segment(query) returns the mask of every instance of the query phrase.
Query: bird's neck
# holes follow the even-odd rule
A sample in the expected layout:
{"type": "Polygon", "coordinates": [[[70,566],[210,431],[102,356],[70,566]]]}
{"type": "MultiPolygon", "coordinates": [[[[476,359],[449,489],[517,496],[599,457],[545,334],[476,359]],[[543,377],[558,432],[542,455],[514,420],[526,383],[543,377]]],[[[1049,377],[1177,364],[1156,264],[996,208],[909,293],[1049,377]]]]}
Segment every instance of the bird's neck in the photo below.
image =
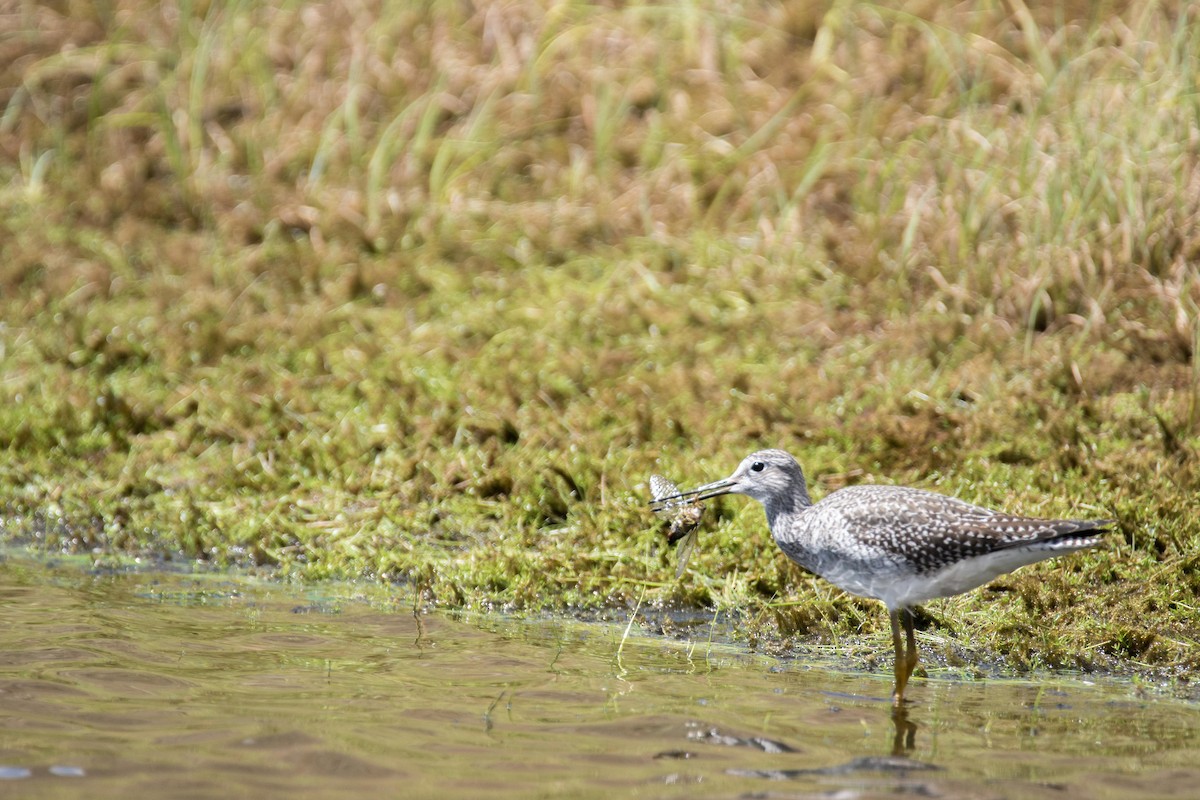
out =
{"type": "Polygon", "coordinates": [[[784,522],[790,517],[796,516],[812,505],[806,486],[802,485],[793,493],[782,494],[771,497],[764,505],[769,526],[774,532],[777,521],[784,522]]]}

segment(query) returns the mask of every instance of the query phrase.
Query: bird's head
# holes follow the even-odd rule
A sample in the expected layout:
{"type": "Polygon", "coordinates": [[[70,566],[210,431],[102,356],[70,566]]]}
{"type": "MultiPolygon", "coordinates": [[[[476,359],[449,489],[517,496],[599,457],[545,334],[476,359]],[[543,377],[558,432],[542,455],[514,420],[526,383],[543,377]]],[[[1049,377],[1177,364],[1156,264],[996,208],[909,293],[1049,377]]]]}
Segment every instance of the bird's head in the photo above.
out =
{"type": "Polygon", "coordinates": [[[799,463],[787,452],[777,449],[768,449],[755,452],[744,458],[735,471],[728,477],[679,494],[674,497],[662,498],[663,502],[684,499],[700,501],[728,494],[742,494],[752,497],[766,506],[769,512],[783,505],[791,506],[798,497],[802,497],[801,505],[809,505],[805,479],[799,463]]]}

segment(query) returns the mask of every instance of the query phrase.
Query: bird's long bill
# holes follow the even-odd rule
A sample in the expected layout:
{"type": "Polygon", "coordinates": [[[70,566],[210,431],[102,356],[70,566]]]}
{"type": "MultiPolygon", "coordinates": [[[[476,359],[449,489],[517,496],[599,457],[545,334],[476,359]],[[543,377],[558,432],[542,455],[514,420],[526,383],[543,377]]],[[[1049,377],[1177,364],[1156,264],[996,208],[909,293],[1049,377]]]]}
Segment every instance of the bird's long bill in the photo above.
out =
{"type": "Polygon", "coordinates": [[[731,489],[735,485],[733,481],[727,478],[690,490],[653,500],[649,503],[655,510],[659,510],[672,507],[683,502],[689,502],[702,501],[730,493],[731,489]]]}

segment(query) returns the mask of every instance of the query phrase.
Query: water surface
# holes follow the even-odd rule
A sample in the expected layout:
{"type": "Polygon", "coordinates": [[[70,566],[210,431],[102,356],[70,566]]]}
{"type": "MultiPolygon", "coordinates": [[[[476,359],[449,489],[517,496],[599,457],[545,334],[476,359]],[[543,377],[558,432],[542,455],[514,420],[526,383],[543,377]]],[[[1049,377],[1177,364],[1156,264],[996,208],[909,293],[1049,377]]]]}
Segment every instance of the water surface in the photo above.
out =
{"type": "Polygon", "coordinates": [[[344,586],[295,587],[227,577],[161,574],[93,574],[16,558],[0,562],[0,796],[209,798],[221,796],[598,797],[892,796],[1077,798],[1194,797],[1200,782],[1200,708],[1178,700],[1140,695],[1130,685],[1047,677],[1034,681],[914,681],[907,718],[892,718],[889,673],[854,673],[741,653],[735,647],[673,641],[635,633],[624,639],[624,626],[414,613],[380,587],[344,586]]]}

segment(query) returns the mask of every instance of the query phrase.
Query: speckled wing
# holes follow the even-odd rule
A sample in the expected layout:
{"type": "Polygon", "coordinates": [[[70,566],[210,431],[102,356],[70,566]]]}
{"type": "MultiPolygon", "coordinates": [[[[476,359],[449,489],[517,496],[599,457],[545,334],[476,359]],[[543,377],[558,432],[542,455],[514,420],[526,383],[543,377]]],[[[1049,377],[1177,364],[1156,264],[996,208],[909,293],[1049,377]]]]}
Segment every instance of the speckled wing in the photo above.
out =
{"type": "Polygon", "coordinates": [[[819,505],[840,516],[845,531],[854,541],[846,545],[860,548],[864,557],[870,559],[871,553],[884,553],[901,560],[918,573],[931,572],[970,558],[1009,549],[1028,548],[1046,552],[1069,552],[1096,545],[1112,523],[1108,520],[1045,520],[1005,514],[970,504],[958,499],[922,490],[899,487],[848,487],[831,495],[819,505]]]}

